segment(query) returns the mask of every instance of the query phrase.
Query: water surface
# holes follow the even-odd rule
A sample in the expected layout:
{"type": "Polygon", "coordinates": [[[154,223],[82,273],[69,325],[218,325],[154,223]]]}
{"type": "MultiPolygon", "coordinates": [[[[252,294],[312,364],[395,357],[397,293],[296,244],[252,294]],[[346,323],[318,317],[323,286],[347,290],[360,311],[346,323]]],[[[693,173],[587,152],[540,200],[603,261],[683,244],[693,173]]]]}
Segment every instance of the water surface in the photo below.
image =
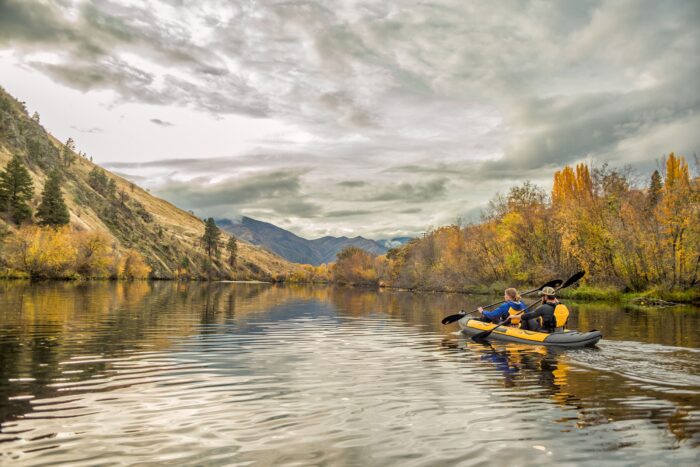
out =
{"type": "Polygon", "coordinates": [[[488,297],[261,284],[189,284],[136,282],[73,284],[0,284],[0,464],[43,465],[70,462],[76,465],[105,465],[168,462],[175,465],[458,465],[499,464],[540,465],[544,462],[616,465],[699,465],[700,455],[700,310],[687,307],[659,310],[626,309],[614,304],[572,304],[571,327],[602,330],[605,338],[596,348],[560,351],[516,344],[475,344],[440,324],[441,318],[462,308],[473,308],[488,297]]]}

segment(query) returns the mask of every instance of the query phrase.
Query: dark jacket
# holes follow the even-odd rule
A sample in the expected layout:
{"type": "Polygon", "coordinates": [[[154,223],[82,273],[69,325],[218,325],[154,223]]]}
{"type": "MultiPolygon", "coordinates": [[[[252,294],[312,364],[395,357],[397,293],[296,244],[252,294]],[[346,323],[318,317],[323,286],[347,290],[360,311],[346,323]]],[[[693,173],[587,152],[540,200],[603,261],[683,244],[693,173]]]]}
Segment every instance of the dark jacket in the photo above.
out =
{"type": "MultiPolygon", "coordinates": [[[[542,319],[542,324],[541,329],[546,332],[554,332],[556,325],[556,319],[554,314],[554,310],[557,304],[544,303],[535,310],[531,312],[524,313],[521,317],[522,320],[529,323],[540,316],[542,319]]],[[[537,329],[532,329],[532,325],[527,328],[533,330],[539,330],[537,329]]]]}

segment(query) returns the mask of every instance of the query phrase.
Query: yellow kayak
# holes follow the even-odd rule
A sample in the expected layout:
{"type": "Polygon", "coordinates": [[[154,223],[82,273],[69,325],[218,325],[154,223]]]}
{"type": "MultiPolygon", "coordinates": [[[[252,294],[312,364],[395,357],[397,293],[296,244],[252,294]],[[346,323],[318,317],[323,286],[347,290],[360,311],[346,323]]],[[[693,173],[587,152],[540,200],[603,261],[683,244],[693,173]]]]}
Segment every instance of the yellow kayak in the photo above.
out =
{"type": "Polygon", "coordinates": [[[491,339],[519,343],[550,346],[571,347],[579,347],[594,346],[602,337],[601,331],[593,330],[587,332],[583,332],[567,330],[551,333],[525,330],[515,327],[487,323],[474,319],[469,319],[466,317],[458,321],[463,333],[470,337],[485,331],[494,330],[488,335],[487,339],[491,339]]]}

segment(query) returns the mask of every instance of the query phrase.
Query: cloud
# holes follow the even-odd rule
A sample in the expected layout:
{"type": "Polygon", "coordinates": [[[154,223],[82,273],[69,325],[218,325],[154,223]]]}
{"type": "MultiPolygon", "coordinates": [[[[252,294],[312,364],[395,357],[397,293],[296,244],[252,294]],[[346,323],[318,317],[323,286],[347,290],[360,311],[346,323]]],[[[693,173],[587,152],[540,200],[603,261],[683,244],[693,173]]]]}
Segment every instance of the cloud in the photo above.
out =
{"type": "Polygon", "coordinates": [[[105,130],[104,129],[99,127],[81,128],[76,126],[71,126],[71,128],[81,133],[101,133],[105,130]]]}
{"type": "Polygon", "coordinates": [[[58,2],[0,0],[0,47],[10,48],[21,63],[81,92],[109,90],[116,103],[138,103],[210,115],[212,119],[236,114],[279,123],[285,129],[233,151],[228,142],[246,137],[234,124],[215,151],[195,154],[186,142],[199,136],[194,128],[173,137],[182,139],[182,152],[111,163],[107,167],[151,177],[150,185],[175,202],[201,210],[254,212],[272,222],[288,219],[306,232],[339,233],[362,227],[374,231],[414,233],[428,225],[475,214],[492,195],[526,179],[548,184],[553,171],[568,163],[609,161],[645,170],[671,149],[689,156],[700,149],[700,89],[692,85],[700,74],[700,32],[695,24],[700,16],[700,4],[695,0],[663,2],[597,0],[548,4],[537,2],[478,2],[446,1],[435,4],[361,0],[357,2],[259,2],[252,5],[206,0],[194,3],[158,0],[126,6],[114,0],[58,2]],[[387,219],[385,209],[397,214],[387,219]]]}
{"type": "Polygon", "coordinates": [[[374,213],[373,211],[367,210],[338,210],[336,211],[328,211],[323,213],[323,217],[346,217],[361,216],[374,213]]]}
{"type": "Polygon", "coordinates": [[[234,217],[241,214],[247,209],[259,211],[263,209],[274,215],[307,218],[319,214],[321,210],[319,206],[304,199],[302,191],[301,177],[304,172],[300,170],[295,172],[271,172],[233,179],[229,178],[219,181],[213,181],[209,178],[202,177],[190,180],[168,180],[153,189],[154,194],[173,201],[182,208],[212,213],[224,217],[234,217]]]}
{"type": "Polygon", "coordinates": [[[362,187],[367,185],[367,182],[358,180],[348,180],[337,183],[337,186],[351,188],[357,188],[362,187]]]}
{"type": "Polygon", "coordinates": [[[170,127],[174,126],[174,124],[170,122],[166,121],[156,118],[153,118],[149,120],[155,124],[164,127],[170,127]]]}
{"type": "Polygon", "coordinates": [[[364,201],[401,201],[415,203],[423,203],[436,200],[446,195],[447,191],[447,178],[441,178],[422,183],[413,183],[404,182],[397,184],[383,187],[375,193],[368,194],[361,199],[364,201]]]}

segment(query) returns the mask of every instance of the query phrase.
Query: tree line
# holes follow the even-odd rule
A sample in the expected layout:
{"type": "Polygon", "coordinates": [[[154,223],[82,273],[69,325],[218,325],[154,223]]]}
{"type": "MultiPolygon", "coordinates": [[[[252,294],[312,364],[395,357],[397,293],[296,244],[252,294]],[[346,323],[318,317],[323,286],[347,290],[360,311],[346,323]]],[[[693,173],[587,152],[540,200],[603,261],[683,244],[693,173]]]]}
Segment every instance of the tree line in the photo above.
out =
{"type": "Polygon", "coordinates": [[[554,277],[564,277],[579,269],[587,271],[588,285],[612,286],[624,291],[667,290],[695,290],[700,282],[700,178],[692,178],[686,159],[671,153],[645,182],[639,183],[629,169],[615,169],[605,164],[595,167],[584,164],[566,167],[555,173],[551,194],[528,181],[491,200],[479,222],[467,225],[450,225],[433,230],[401,247],[389,251],[385,256],[375,257],[360,249],[350,248],[339,254],[336,263],[329,268],[306,267],[299,275],[302,280],[326,280],[341,283],[385,285],[404,288],[461,291],[473,290],[483,284],[533,284],[554,277]]]}

